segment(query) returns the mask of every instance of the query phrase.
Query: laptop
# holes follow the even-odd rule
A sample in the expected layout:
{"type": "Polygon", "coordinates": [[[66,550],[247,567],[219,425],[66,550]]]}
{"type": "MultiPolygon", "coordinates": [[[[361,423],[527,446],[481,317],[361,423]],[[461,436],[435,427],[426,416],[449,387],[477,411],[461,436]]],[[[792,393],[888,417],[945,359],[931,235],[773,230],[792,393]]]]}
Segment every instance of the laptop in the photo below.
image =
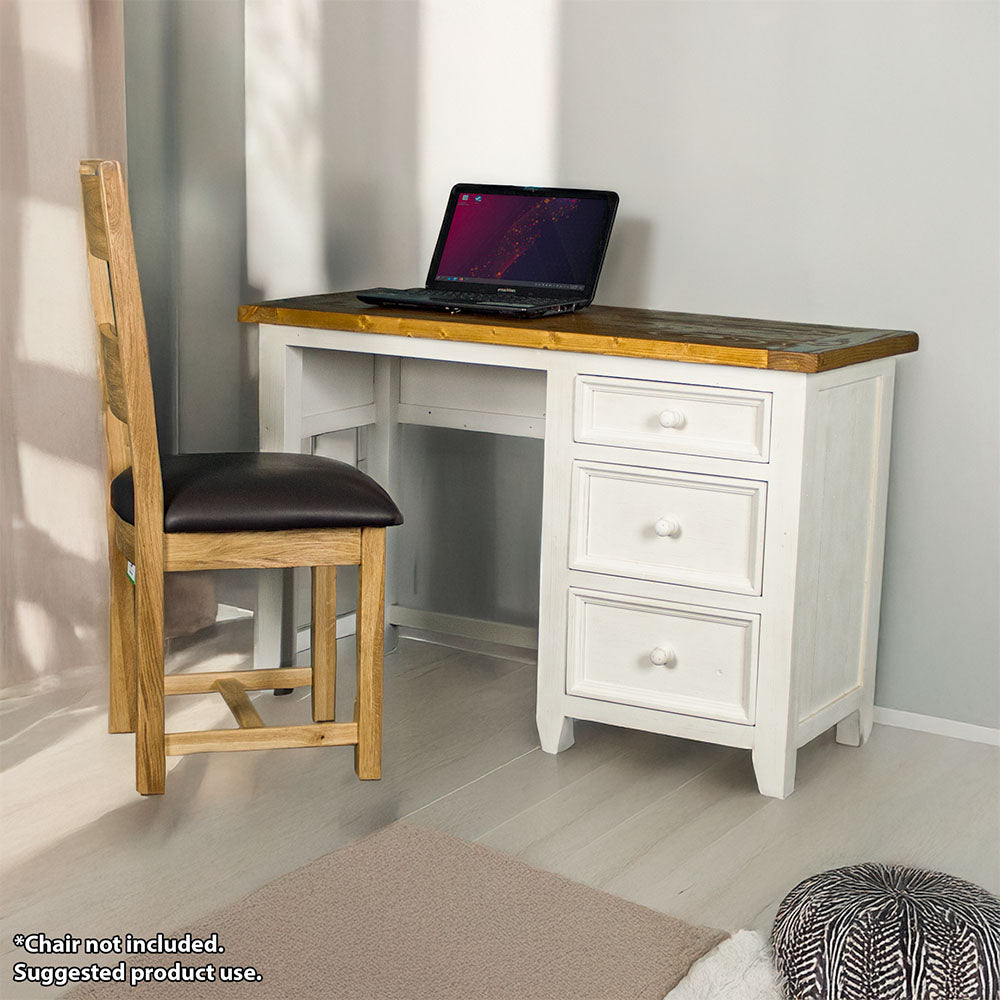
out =
{"type": "Polygon", "coordinates": [[[619,200],[615,192],[578,189],[459,184],[452,189],[424,288],[401,289],[373,288],[355,293],[361,301],[372,304],[531,318],[578,310],[592,303],[619,200]]]}

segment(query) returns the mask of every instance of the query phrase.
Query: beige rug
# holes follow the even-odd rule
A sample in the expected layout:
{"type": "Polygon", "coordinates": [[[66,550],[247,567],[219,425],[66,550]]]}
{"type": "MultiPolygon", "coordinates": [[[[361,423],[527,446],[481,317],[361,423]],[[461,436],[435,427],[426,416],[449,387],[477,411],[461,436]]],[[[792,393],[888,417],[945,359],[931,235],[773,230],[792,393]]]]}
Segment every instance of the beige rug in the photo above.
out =
{"type": "Polygon", "coordinates": [[[726,937],[552,874],[532,869],[511,857],[422,827],[399,823],[280,878],[190,930],[197,939],[216,933],[225,953],[179,956],[123,955],[129,976],[136,967],[213,965],[214,983],[90,984],[72,995],[81,998],[145,997],[160,1000],[225,997],[307,1000],[661,1000],[684,976],[693,962],[726,937]],[[224,967],[252,967],[260,981],[220,982],[224,967]]]}

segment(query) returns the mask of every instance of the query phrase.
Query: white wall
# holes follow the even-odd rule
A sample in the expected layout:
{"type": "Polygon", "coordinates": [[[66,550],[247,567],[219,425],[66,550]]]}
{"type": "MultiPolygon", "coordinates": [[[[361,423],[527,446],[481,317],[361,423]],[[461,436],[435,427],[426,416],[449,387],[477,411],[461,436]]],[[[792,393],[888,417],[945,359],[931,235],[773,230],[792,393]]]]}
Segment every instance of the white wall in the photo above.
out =
{"type": "Polygon", "coordinates": [[[899,360],[876,702],[884,707],[1000,727],[1000,668],[998,664],[998,347],[1000,340],[998,201],[998,4],[834,2],[569,2],[562,5],[559,136],[561,181],[618,188],[622,206],[599,299],[674,310],[917,330],[921,351],[899,360]]]}
{"type": "Polygon", "coordinates": [[[124,100],[121,6],[116,0],[90,4],[84,0],[5,0],[0,6],[0,92],[2,96],[2,260],[0,391],[3,472],[0,553],[2,600],[0,686],[50,684],[59,674],[105,662],[107,584],[103,462],[93,320],[90,303],[77,161],[90,156],[124,159],[124,100]]]}
{"type": "Polygon", "coordinates": [[[423,279],[435,246],[449,190],[456,182],[501,183],[543,186],[554,182],[557,166],[558,0],[420,0],[418,47],[419,67],[418,102],[419,123],[417,161],[421,220],[419,277],[423,279]]]}

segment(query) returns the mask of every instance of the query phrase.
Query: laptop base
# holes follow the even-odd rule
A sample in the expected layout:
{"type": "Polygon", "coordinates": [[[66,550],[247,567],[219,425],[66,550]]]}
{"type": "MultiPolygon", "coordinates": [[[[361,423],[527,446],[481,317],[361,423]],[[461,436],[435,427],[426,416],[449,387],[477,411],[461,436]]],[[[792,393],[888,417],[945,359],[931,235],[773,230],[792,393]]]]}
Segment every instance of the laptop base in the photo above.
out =
{"type": "Polygon", "coordinates": [[[589,304],[584,300],[549,300],[529,302],[513,300],[509,301],[493,301],[480,297],[475,301],[469,301],[459,296],[424,288],[401,289],[385,288],[371,288],[357,293],[357,299],[370,304],[403,307],[448,312],[453,314],[462,313],[503,315],[524,318],[536,318],[575,311],[589,304]]]}

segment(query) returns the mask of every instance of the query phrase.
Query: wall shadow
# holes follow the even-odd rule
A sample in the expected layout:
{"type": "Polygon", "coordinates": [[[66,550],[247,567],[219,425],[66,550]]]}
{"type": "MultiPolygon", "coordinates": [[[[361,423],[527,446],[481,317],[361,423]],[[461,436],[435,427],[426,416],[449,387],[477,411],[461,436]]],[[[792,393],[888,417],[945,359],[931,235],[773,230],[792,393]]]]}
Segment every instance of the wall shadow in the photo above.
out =
{"type": "MultiPolygon", "coordinates": [[[[109,141],[110,118],[90,104],[93,82],[106,100],[108,89],[46,53],[26,48],[23,19],[38,13],[8,2],[0,6],[2,115],[3,145],[2,269],[0,303],[0,422],[3,426],[2,607],[3,657],[0,686],[52,686],[57,678],[104,661],[106,648],[106,570],[103,554],[105,530],[101,493],[104,477],[100,432],[100,394],[93,351],[93,322],[89,310],[77,160],[92,153],[95,140],[109,141]],[[41,129],[58,138],[44,144],[33,140],[41,129]],[[68,233],[79,239],[79,245],[67,244],[68,233]]],[[[88,8],[80,3],[80,43],[88,59],[98,40],[89,36],[88,8]]],[[[113,30],[104,11],[98,29],[113,30]]]]}
{"type": "Polygon", "coordinates": [[[15,619],[16,570],[13,556],[15,516],[20,522],[22,510],[20,476],[17,460],[16,403],[14,369],[16,338],[21,310],[22,235],[20,201],[28,191],[27,140],[23,58],[21,53],[19,11],[15,4],[0,4],[0,103],[0,129],[6,138],[0,154],[4,181],[0,193],[0,243],[4,265],[0,270],[0,457],[2,461],[0,492],[0,582],[2,586],[2,617],[0,621],[0,686],[14,682],[7,679],[8,670],[21,676],[23,659],[15,619]]]}

